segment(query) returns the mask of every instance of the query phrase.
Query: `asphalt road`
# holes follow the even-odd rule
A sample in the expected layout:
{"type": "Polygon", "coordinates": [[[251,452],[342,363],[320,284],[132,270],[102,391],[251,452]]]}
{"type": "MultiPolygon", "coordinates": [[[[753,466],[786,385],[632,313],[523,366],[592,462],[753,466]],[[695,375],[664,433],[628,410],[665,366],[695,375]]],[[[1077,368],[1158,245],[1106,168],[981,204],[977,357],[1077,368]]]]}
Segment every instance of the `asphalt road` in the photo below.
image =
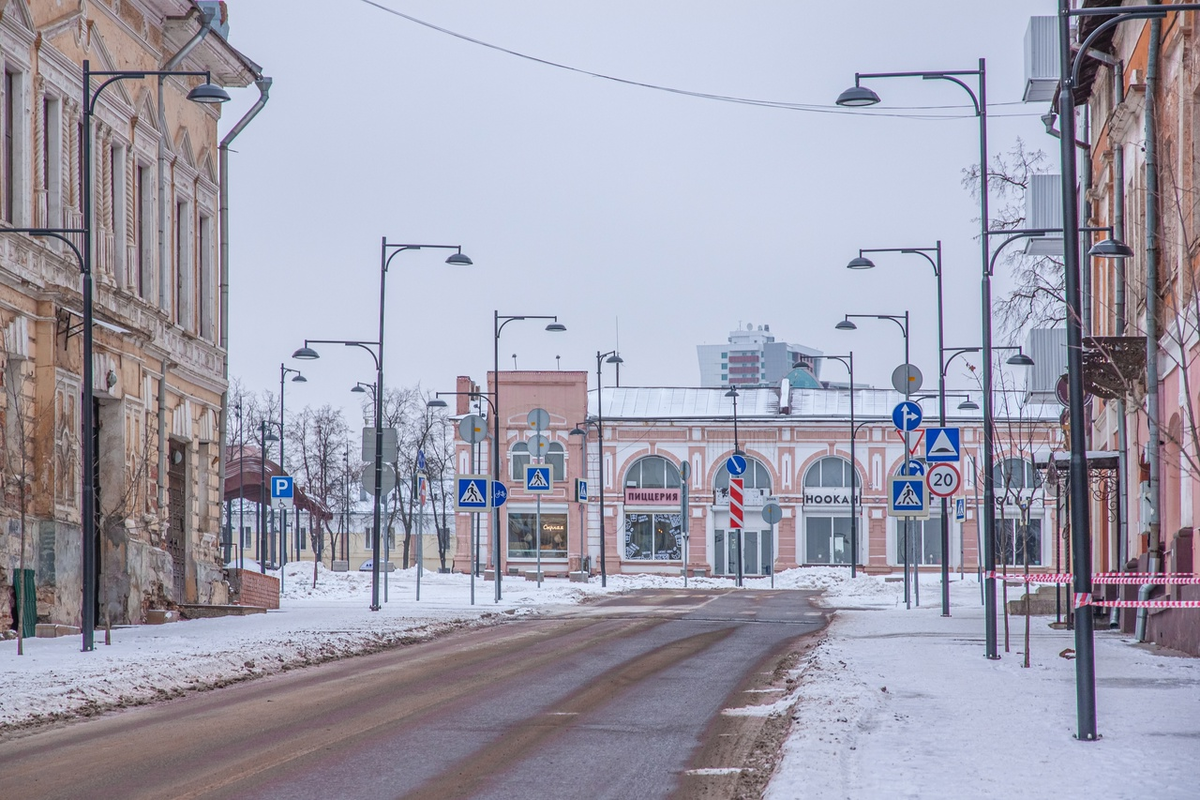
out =
{"type": "Polygon", "coordinates": [[[785,667],[827,621],[826,613],[807,602],[812,593],[795,591],[663,591],[635,592],[561,614],[520,619],[374,655],[348,659],[149,706],[11,736],[0,742],[0,795],[15,798],[322,798],[544,798],[631,799],[754,796],[784,727],[762,715],[721,715],[721,709],[775,701],[784,690],[785,667]]]}

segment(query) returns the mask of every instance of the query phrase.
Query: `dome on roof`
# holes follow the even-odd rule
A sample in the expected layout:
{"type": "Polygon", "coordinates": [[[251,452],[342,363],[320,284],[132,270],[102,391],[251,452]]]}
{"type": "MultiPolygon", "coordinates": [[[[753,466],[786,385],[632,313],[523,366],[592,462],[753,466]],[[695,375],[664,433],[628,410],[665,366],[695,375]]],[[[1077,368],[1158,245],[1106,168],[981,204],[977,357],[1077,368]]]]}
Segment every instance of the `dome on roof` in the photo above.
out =
{"type": "Polygon", "coordinates": [[[791,388],[800,389],[818,389],[823,387],[811,371],[802,367],[796,366],[786,376],[791,388]]]}

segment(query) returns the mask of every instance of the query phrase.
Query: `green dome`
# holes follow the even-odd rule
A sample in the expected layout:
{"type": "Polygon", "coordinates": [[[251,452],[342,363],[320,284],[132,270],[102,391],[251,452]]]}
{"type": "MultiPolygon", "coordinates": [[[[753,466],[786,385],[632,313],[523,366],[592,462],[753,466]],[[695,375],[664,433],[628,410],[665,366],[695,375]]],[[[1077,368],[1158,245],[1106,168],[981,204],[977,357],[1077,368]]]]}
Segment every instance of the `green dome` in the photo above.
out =
{"type": "Polygon", "coordinates": [[[810,389],[817,389],[821,388],[821,384],[810,371],[801,367],[794,367],[786,376],[791,388],[810,389]]]}

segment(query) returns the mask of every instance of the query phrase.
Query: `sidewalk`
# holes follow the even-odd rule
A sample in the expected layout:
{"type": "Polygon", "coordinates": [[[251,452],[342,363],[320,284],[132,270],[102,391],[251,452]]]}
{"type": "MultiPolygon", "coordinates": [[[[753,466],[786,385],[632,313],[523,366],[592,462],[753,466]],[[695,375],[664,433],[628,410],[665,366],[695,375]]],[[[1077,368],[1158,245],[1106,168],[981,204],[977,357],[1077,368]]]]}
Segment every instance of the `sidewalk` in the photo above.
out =
{"type": "Polygon", "coordinates": [[[801,798],[1083,798],[1197,798],[1200,790],[1195,764],[1200,732],[1200,661],[1159,652],[1110,630],[1096,632],[1097,717],[1100,742],[1076,742],[1075,662],[1059,655],[1074,646],[1073,632],[1048,629],[1052,617],[1033,617],[1031,629],[1031,668],[1022,668],[1024,618],[1011,617],[1011,653],[1003,650],[1003,617],[999,619],[1001,661],[984,658],[984,624],[978,584],[972,580],[952,585],[952,618],[941,618],[938,582],[922,580],[923,607],[906,611],[901,603],[855,602],[859,610],[838,611],[827,638],[803,668],[792,731],[784,747],[782,762],[765,795],[770,800],[801,798]]]}

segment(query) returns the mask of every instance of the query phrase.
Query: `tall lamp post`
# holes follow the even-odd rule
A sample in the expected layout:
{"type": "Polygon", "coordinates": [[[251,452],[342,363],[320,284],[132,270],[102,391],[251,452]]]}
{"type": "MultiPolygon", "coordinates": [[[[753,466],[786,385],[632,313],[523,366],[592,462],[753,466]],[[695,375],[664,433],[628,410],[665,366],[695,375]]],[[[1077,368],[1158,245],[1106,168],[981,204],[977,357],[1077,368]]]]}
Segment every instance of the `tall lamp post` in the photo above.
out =
{"type": "Polygon", "coordinates": [[[598,489],[599,507],[600,547],[600,563],[602,587],[606,586],[606,531],[604,514],[605,510],[604,488],[605,482],[603,456],[604,438],[602,400],[603,396],[602,367],[604,363],[615,364],[618,369],[623,360],[615,349],[607,352],[597,351],[596,357],[597,387],[597,415],[596,419],[598,442],[598,475],[599,485],[598,489]]]}
{"type": "MultiPolygon", "coordinates": [[[[1168,11],[1200,10],[1200,3],[1175,4],[1168,6],[1121,6],[1072,9],[1069,0],[1058,0],[1060,61],[1059,112],[1061,131],[1061,170],[1068,371],[1070,462],[1069,484],[1071,529],[1074,542],[1074,593],[1078,596],[1092,593],[1090,511],[1086,477],[1087,471],[1082,352],[1082,309],[1080,291],[1080,235],[1076,162],[1075,90],[1083,57],[1099,35],[1126,20],[1164,18],[1168,11]],[[1095,26],[1075,51],[1071,46],[1070,21],[1071,17],[1104,16],[1109,18],[1095,26]]],[[[1097,739],[1096,726],[1093,619],[1091,613],[1078,613],[1076,617],[1075,635],[1077,712],[1077,738],[1086,741],[1097,739]]],[[[1127,258],[1131,253],[1097,252],[1103,243],[1093,246],[1091,254],[1127,258]]],[[[1148,98],[1148,113],[1155,113],[1148,98]]],[[[1157,343],[1149,342],[1152,355],[1157,343]]]]}
{"type": "MultiPolygon", "coordinates": [[[[549,320],[544,329],[549,332],[566,332],[566,326],[558,321],[557,315],[501,315],[494,309],[493,342],[493,417],[493,442],[492,447],[493,473],[498,481],[500,474],[500,455],[501,441],[499,405],[499,388],[500,384],[499,367],[499,342],[504,327],[511,322],[523,320],[549,320]]],[[[493,554],[495,586],[495,602],[499,603],[502,597],[501,577],[502,573],[502,549],[499,509],[493,508],[491,512],[493,529],[493,554]]]]}
{"type": "MultiPolygon", "coordinates": [[[[734,455],[744,455],[744,451],[740,447],[738,432],[738,417],[737,406],[739,395],[737,387],[732,385],[723,395],[732,399],[733,411],[734,455]]],[[[743,529],[739,526],[736,530],[736,546],[737,560],[736,583],[739,587],[743,586],[743,529]]],[[[730,481],[734,476],[730,473],[730,481]]]]}
{"type": "Polygon", "coordinates": [[[276,437],[272,429],[279,424],[262,418],[260,422],[260,478],[258,536],[257,554],[261,573],[265,574],[266,570],[267,550],[267,515],[266,511],[270,496],[267,489],[266,466],[267,454],[267,444],[279,441],[281,437],[276,437]]]}
{"type": "Polygon", "coordinates": [[[91,129],[96,106],[102,92],[110,84],[126,79],[142,79],[153,76],[203,76],[205,82],[188,91],[187,100],[205,104],[223,103],[232,99],[223,88],[212,83],[209,71],[163,70],[133,71],[92,71],[89,60],[84,59],[82,67],[81,194],[82,228],[4,228],[2,233],[21,233],[59,239],[69,246],[78,260],[81,275],[82,313],[82,406],[81,410],[82,468],[81,472],[82,588],[81,627],[83,652],[94,650],[95,613],[98,602],[98,542],[96,528],[95,490],[97,471],[94,436],[95,430],[94,405],[92,235],[93,219],[91,129]],[[83,249],[77,248],[67,235],[81,235],[83,249]],[[103,80],[93,92],[92,76],[103,80]]]}
{"type": "MultiPolygon", "coordinates": [[[[587,430],[591,427],[599,428],[597,418],[588,418],[583,422],[579,423],[569,432],[570,436],[581,436],[581,470],[586,480],[587,474],[587,430]]],[[[581,516],[579,552],[580,552],[579,570],[586,578],[587,572],[584,568],[584,563],[587,539],[587,526],[586,505],[580,502],[580,512],[581,516]]]]}
{"type": "MultiPolygon", "coordinates": [[[[860,249],[858,257],[851,260],[847,265],[849,269],[858,270],[872,269],[876,264],[864,255],[870,253],[892,253],[913,254],[921,256],[931,265],[936,280],[937,292],[937,314],[938,348],[940,354],[944,346],[944,326],[942,244],[939,239],[933,247],[891,248],[874,248],[860,249]]],[[[949,570],[948,558],[949,548],[949,528],[947,499],[943,497],[940,501],[940,538],[942,554],[941,563],[941,588],[942,616],[946,617],[950,616],[949,570]]],[[[946,422],[945,374],[939,369],[938,397],[939,401],[939,427],[945,427],[946,422]]]]}
{"type": "MultiPolygon", "coordinates": [[[[279,424],[280,468],[286,473],[285,454],[285,379],[288,374],[292,374],[291,383],[304,383],[308,381],[298,369],[288,368],[282,361],[280,367],[280,415],[279,424]]],[[[287,509],[281,509],[280,542],[279,550],[281,555],[280,562],[281,592],[283,587],[283,569],[287,561],[287,509]]],[[[297,511],[297,526],[298,528],[299,515],[297,511]]]]}
{"type": "Polygon", "coordinates": [[[855,579],[856,575],[858,556],[858,532],[855,495],[859,487],[856,453],[856,443],[855,406],[854,357],[851,350],[846,356],[834,355],[824,355],[820,358],[838,361],[847,367],[849,378],[850,450],[851,472],[850,503],[851,544],[851,577],[855,579]]]}
{"type": "MultiPolygon", "coordinates": [[[[857,318],[870,319],[889,320],[897,324],[901,331],[904,345],[904,362],[906,370],[910,362],[910,342],[909,333],[910,327],[909,312],[905,311],[904,315],[884,315],[844,314],[844,319],[835,325],[835,329],[845,331],[857,330],[857,326],[852,320],[857,318]]],[[[904,589],[906,605],[910,604],[909,566],[912,536],[910,534],[911,529],[910,518],[905,517],[903,523],[904,533],[904,589]]],[[[906,429],[904,433],[904,453],[902,474],[909,475],[908,465],[911,456],[909,433],[906,429]]],[[[904,393],[906,400],[911,396],[910,381],[906,380],[904,393]]],[[[919,587],[915,587],[918,606],[919,604],[919,587]]],[[[919,571],[914,570],[919,578],[919,571]]]]}
{"type": "Polygon", "coordinates": [[[384,236],[381,241],[378,339],[374,342],[358,340],[305,340],[304,346],[293,353],[293,358],[301,360],[311,360],[319,358],[319,354],[308,346],[315,343],[343,344],[362,348],[371,354],[376,368],[374,477],[372,565],[372,600],[370,609],[376,611],[381,609],[379,595],[381,500],[383,471],[383,444],[384,344],[386,277],[392,258],[403,251],[429,249],[447,249],[457,251],[446,259],[445,263],[454,266],[471,266],[472,260],[461,252],[461,246],[433,244],[405,244],[389,243],[384,236]]]}

